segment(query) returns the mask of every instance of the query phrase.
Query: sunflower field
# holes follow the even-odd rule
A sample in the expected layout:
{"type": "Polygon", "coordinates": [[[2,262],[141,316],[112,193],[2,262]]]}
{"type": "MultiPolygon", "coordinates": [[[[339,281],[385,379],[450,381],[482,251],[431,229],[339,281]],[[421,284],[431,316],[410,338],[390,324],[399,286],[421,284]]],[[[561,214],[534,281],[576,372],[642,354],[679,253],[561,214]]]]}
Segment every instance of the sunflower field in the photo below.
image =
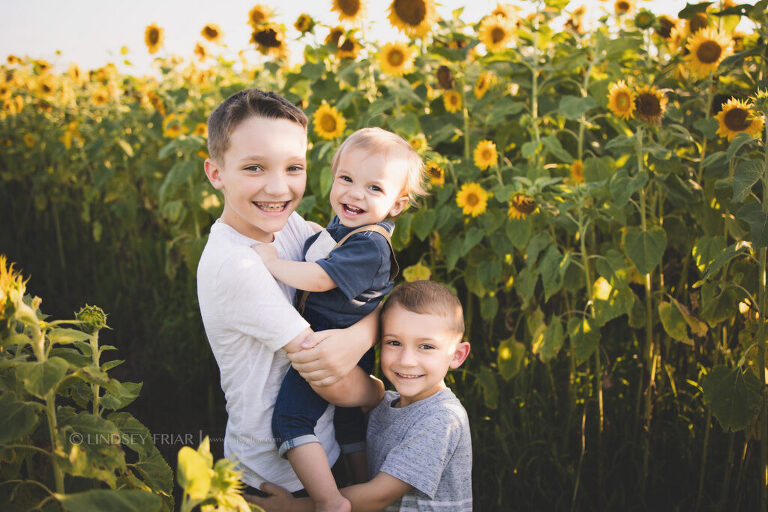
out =
{"type": "Polygon", "coordinates": [[[66,71],[40,59],[10,55],[0,69],[0,251],[27,276],[26,291],[44,298],[24,303],[61,318],[89,302],[106,310],[111,330],[102,327],[101,338],[117,347],[125,363],[98,378],[82,368],[94,351],[56,357],[22,348],[22,331],[57,343],[88,342],[75,322],[65,336],[27,318],[25,327],[13,328],[8,311],[20,311],[20,275],[4,268],[0,286],[0,400],[16,419],[47,413],[35,426],[0,430],[0,502],[55,510],[56,501],[39,488],[83,490],[82,477],[92,477],[91,487],[154,494],[153,506],[173,507],[170,477],[155,452],[174,465],[181,444],[157,442],[138,449],[138,459],[113,471],[76,469],[74,460],[46,465],[46,455],[69,447],[51,433],[72,423],[73,407],[49,408],[59,380],[34,388],[21,353],[51,367],[63,384],[83,378],[59,399],[93,408],[90,420],[123,433],[127,423],[157,433],[211,435],[197,453],[220,458],[226,414],[217,367],[208,347],[197,306],[194,272],[210,226],[222,211],[222,198],[204,179],[208,114],[227,96],[248,86],[278,91],[310,116],[307,191],[298,213],[323,225],[330,220],[331,157],[343,138],[362,126],[380,126],[402,135],[423,157],[429,176],[429,194],[397,220],[393,241],[405,280],[433,279],[450,285],[462,299],[472,351],[466,364],[447,378],[469,413],[473,437],[475,510],[767,510],[768,426],[766,381],[768,226],[768,0],[740,4],[732,0],[688,4],[677,16],[658,15],[632,0],[592,3],[593,14],[564,0],[534,0],[514,5],[501,3],[480,20],[465,21],[460,9],[441,19],[432,0],[393,0],[386,21],[401,31],[396,42],[365,39],[365,0],[328,0],[340,24],[327,27],[303,13],[291,28],[276,22],[273,8],[259,4],[243,16],[253,35],[234,51],[219,44],[225,26],[201,26],[200,41],[185,57],[165,54],[163,27],[146,26],[146,50],[156,55],[154,76],[135,76],[110,65],[87,71],[72,63],[66,71]],[[104,416],[104,408],[75,395],[104,387],[125,412],[104,416]],[[288,54],[292,39],[304,47],[299,59],[288,54]],[[20,478],[40,481],[40,485],[9,485],[20,478]],[[119,385],[118,380],[143,380],[143,386],[119,385]]]}

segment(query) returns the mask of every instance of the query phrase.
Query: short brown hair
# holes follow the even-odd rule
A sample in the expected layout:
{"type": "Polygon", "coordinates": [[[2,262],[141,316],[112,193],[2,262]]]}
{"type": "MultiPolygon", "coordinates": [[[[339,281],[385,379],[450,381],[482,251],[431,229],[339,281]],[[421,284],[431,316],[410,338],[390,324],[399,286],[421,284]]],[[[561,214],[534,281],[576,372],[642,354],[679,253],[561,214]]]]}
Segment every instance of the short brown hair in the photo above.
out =
{"type": "Polygon", "coordinates": [[[345,151],[357,148],[384,152],[387,157],[393,152],[399,151],[404,157],[406,168],[406,181],[402,193],[408,196],[410,202],[418,196],[427,194],[424,185],[426,174],[425,167],[421,158],[409,143],[395,133],[376,127],[368,127],[357,130],[342,143],[334,155],[332,162],[332,172],[335,177],[341,156],[345,151]]]}
{"type": "Polygon", "coordinates": [[[264,91],[257,89],[245,89],[230,96],[219,105],[210,115],[208,119],[208,151],[211,158],[223,165],[224,155],[229,147],[231,134],[242,121],[251,117],[261,117],[271,119],[284,119],[295,122],[306,129],[308,122],[307,117],[303,111],[278,94],[270,91],[264,91]]]}
{"type": "Polygon", "coordinates": [[[385,302],[381,312],[382,317],[392,306],[398,305],[413,313],[436,315],[446,319],[449,328],[455,332],[460,340],[465,330],[462,305],[457,296],[446,286],[436,282],[423,280],[419,281],[407,282],[395,286],[385,302]]]}

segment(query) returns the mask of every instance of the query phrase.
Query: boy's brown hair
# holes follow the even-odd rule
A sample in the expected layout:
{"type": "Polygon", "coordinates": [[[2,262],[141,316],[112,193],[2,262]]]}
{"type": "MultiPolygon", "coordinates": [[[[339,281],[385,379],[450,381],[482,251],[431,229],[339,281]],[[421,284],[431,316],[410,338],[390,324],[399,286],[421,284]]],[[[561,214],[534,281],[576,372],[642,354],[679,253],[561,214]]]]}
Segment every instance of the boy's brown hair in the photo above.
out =
{"type": "Polygon", "coordinates": [[[264,91],[257,89],[245,89],[230,96],[219,105],[210,115],[208,119],[208,151],[211,158],[223,165],[225,153],[229,147],[231,134],[242,121],[251,117],[261,117],[271,119],[284,119],[295,122],[306,129],[308,122],[307,117],[303,111],[278,94],[270,91],[264,91]]]}
{"type": "Polygon", "coordinates": [[[449,324],[449,328],[456,333],[459,341],[463,335],[465,328],[464,324],[463,309],[458,297],[446,286],[433,281],[414,281],[400,284],[394,287],[383,306],[381,313],[382,317],[391,307],[398,305],[413,313],[436,315],[446,319],[449,324]]]}
{"type": "Polygon", "coordinates": [[[344,152],[356,148],[366,149],[370,151],[383,151],[388,158],[391,153],[398,152],[403,158],[406,168],[406,182],[402,194],[408,196],[410,202],[414,201],[417,196],[421,196],[427,194],[424,186],[426,175],[425,167],[421,158],[408,142],[398,135],[392,132],[376,127],[369,127],[357,130],[342,143],[334,155],[332,162],[332,172],[335,177],[341,156],[344,152]]]}

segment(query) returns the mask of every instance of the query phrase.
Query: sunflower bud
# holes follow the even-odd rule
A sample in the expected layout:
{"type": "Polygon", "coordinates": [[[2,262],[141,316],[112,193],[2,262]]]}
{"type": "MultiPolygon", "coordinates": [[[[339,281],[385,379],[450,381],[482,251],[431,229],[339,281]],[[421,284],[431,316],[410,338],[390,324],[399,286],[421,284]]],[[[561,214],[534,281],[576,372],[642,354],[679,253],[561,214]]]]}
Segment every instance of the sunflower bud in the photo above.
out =
{"type": "Polygon", "coordinates": [[[639,10],[635,16],[634,21],[635,26],[640,29],[644,30],[649,28],[653,26],[656,18],[654,14],[649,10],[644,8],[639,10]]]}
{"type": "Polygon", "coordinates": [[[108,327],[106,322],[107,316],[102,309],[97,306],[90,306],[86,304],[82,309],[75,313],[76,319],[82,322],[81,329],[85,332],[92,334],[103,328],[108,327]]]}

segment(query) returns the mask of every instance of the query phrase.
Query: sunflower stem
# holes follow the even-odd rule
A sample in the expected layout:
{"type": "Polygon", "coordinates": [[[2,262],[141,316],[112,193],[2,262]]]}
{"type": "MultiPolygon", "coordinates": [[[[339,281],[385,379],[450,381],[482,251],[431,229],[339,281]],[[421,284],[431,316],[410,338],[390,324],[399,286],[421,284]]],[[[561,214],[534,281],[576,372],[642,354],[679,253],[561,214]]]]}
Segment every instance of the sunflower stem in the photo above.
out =
{"type": "MultiPolygon", "coordinates": [[[[704,162],[707,151],[707,136],[703,135],[702,147],[697,177],[698,185],[702,185],[704,162]]],[[[711,116],[712,103],[714,95],[715,86],[714,81],[715,79],[713,75],[707,94],[707,102],[705,106],[705,120],[709,120],[711,116]]]]}

